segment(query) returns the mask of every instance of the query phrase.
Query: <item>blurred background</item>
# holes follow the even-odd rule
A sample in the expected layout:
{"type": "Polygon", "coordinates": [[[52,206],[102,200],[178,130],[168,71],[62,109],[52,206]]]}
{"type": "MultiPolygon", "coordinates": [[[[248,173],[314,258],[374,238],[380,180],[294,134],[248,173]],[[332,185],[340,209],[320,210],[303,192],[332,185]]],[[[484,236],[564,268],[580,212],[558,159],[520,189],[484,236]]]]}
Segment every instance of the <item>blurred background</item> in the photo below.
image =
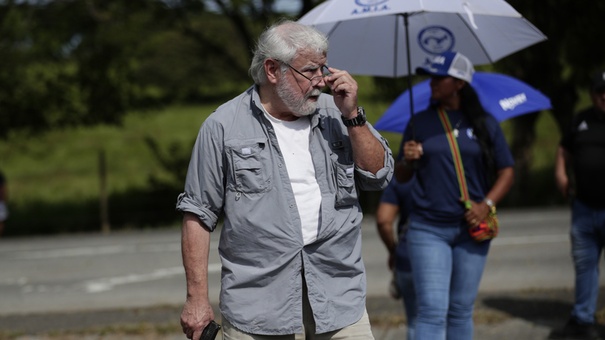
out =
{"type": "MultiPolygon", "coordinates": [[[[252,83],[247,71],[256,37],[265,27],[281,17],[297,19],[322,1],[315,0],[0,0],[0,169],[7,179],[10,215],[5,226],[3,237],[180,226],[180,217],[174,210],[177,195],[181,192],[192,146],[201,123],[217,106],[248,88],[252,83]]],[[[501,206],[515,208],[566,204],[556,190],[553,175],[555,153],[561,134],[569,125],[574,112],[590,104],[588,90],[591,73],[605,67],[605,30],[603,26],[604,1],[542,0],[509,0],[512,6],[546,35],[549,39],[477,70],[501,72],[518,78],[537,88],[551,99],[553,109],[521,116],[501,123],[516,160],[516,183],[501,206]]],[[[407,89],[407,78],[357,77],[360,87],[360,104],[365,107],[370,122],[375,122],[397,96],[407,89]]],[[[380,193],[362,193],[362,205],[367,213],[373,213],[380,193]]],[[[398,133],[384,133],[396,154],[401,138],[398,133]]]]}

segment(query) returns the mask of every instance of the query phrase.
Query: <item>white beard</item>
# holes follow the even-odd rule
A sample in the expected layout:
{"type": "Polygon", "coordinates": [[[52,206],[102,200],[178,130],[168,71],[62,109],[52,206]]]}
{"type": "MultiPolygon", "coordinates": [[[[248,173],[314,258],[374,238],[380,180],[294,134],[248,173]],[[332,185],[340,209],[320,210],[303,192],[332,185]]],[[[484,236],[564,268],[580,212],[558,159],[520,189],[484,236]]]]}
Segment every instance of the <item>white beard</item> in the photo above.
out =
{"type": "Polygon", "coordinates": [[[317,108],[317,102],[307,100],[311,96],[317,96],[321,94],[321,90],[317,89],[313,89],[312,91],[301,97],[298,91],[291,86],[285,81],[280,81],[277,86],[277,93],[279,97],[290,111],[296,116],[299,117],[307,116],[313,114],[317,108]]]}

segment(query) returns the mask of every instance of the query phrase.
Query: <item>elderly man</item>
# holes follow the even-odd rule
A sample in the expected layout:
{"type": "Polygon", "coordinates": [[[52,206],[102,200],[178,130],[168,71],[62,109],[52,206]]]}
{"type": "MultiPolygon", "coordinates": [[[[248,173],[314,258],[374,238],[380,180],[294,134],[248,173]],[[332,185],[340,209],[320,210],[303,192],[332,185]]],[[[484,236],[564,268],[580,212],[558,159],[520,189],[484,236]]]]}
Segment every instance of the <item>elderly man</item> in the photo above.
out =
{"type": "Polygon", "coordinates": [[[219,107],[202,125],[193,150],[184,191],[178,198],[177,209],[184,213],[182,233],[182,253],[187,283],[187,297],[181,317],[182,328],[188,338],[199,338],[203,328],[215,317],[208,298],[208,273],[209,233],[215,230],[220,216],[225,217],[218,249],[222,263],[220,302],[224,337],[229,339],[294,338],[295,334],[324,339],[348,338],[373,339],[365,305],[366,277],[361,255],[361,227],[362,214],[358,199],[359,190],[380,190],[387,186],[393,174],[393,158],[386,142],[366,121],[364,110],[357,103],[358,83],[345,71],[326,66],[327,38],[315,29],[290,21],[282,21],[269,28],[260,36],[250,69],[255,84],[239,96],[219,107]],[[321,93],[327,85],[333,95],[321,93]]]}

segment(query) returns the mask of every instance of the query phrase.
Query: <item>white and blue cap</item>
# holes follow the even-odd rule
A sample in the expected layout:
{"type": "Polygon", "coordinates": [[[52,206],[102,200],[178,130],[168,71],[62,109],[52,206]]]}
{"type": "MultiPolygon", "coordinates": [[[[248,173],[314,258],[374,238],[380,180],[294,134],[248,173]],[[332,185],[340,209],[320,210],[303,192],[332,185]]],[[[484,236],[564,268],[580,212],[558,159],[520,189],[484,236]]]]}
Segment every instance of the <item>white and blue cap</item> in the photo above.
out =
{"type": "Polygon", "coordinates": [[[471,83],[474,72],[474,68],[473,65],[467,57],[458,52],[448,51],[427,60],[424,66],[416,68],[416,73],[420,75],[441,76],[449,76],[466,81],[467,83],[471,83]]]}

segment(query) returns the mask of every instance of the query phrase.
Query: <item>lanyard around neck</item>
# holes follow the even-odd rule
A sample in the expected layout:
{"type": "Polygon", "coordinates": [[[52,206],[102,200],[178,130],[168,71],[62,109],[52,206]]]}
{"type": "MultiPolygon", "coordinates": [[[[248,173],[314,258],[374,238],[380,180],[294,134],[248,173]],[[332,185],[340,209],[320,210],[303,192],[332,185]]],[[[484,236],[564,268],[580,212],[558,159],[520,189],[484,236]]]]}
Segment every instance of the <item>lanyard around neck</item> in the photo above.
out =
{"type": "Polygon", "coordinates": [[[466,208],[469,209],[471,204],[468,192],[468,188],[465,177],[464,169],[460,152],[456,137],[450,121],[443,107],[439,107],[437,110],[441,122],[445,131],[446,138],[448,141],[458,181],[461,198],[466,208]]]}

